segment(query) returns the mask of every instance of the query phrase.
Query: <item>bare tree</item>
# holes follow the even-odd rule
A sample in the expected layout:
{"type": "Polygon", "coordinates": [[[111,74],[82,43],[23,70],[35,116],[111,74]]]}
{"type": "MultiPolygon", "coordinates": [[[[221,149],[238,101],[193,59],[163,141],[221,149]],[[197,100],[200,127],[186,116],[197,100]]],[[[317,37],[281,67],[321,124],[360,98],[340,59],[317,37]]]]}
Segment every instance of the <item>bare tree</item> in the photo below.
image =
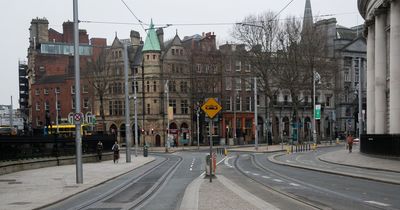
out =
{"type": "Polygon", "coordinates": [[[109,65],[107,61],[108,54],[108,50],[107,49],[103,49],[100,53],[98,57],[96,59],[89,62],[87,67],[88,69],[87,73],[87,77],[86,77],[89,83],[95,90],[95,94],[99,101],[100,105],[100,115],[102,122],[103,132],[107,131],[106,130],[105,116],[104,107],[104,98],[107,93],[108,88],[110,80],[109,81],[110,76],[109,65]]]}

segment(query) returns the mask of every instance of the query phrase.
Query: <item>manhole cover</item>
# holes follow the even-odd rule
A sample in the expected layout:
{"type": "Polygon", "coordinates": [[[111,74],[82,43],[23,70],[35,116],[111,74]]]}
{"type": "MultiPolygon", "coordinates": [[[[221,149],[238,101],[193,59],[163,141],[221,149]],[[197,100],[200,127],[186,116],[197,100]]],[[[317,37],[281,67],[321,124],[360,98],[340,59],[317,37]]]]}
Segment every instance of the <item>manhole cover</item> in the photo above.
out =
{"type": "Polygon", "coordinates": [[[24,205],[32,203],[30,202],[15,202],[13,203],[8,204],[10,205],[24,205]]]}
{"type": "Polygon", "coordinates": [[[0,182],[14,182],[17,180],[13,179],[0,179],[0,182]]]}

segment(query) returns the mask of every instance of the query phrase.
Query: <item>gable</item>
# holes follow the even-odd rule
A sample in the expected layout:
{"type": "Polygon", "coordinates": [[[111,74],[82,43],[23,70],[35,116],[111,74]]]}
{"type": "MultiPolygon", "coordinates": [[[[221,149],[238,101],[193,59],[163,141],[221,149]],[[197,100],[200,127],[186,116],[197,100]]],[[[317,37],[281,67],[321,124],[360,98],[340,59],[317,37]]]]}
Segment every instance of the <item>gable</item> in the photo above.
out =
{"type": "Polygon", "coordinates": [[[359,38],[350,43],[341,49],[343,50],[341,51],[361,52],[366,52],[366,48],[367,46],[364,38],[359,38]]]}

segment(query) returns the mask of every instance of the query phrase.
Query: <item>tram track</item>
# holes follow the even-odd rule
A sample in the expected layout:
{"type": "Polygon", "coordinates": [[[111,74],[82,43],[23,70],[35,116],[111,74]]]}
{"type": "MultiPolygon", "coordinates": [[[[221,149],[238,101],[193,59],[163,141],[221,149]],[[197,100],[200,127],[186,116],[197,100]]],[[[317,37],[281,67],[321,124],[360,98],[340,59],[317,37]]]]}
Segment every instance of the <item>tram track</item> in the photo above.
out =
{"type": "MultiPolygon", "coordinates": [[[[295,194],[288,192],[283,191],[276,186],[270,185],[251,175],[239,165],[239,154],[234,162],[236,169],[242,174],[253,181],[262,185],[273,191],[282,195],[288,198],[292,199],[301,203],[315,209],[335,209],[325,204],[321,201],[316,201],[301,197],[295,194]]],[[[345,199],[349,199],[344,195],[330,190],[325,188],[308,183],[302,181],[291,177],[289,177],[274,170],[268,168],[262,164],[257,159],[254,154],[249,155],[252,166],[260,171],[265,174],[269,174],[280,180],[283,180],[294,183],[299,183],[300,185],[305,186],[320,193],[327,193],[334,194],[345,199]]],[[[374,205],[370,205],[366,203],[361,200],[356,201],[361,205],[373,209],[388,209],[384,208],[374,205]]],[[[353,203],[356,200],[352,200],[353,203]]]]}
{"type": "Polygon", "coordinates": [[[164,159],[154,165],[143,168],[134,175],[133,173],[129,173],[117,179],[120,181],[114,180],[107,184],[107,188],[103,187],[98,189],[96,188],[82,194],[78,194],[74,196],[74,199],[68,201],[68,199],[47,207],[46,209],[65,209],[72,210],[101,209],[105,208],[120,209],[137,209],[144,205],[148,201],[152,199],[165,184],[173,174],[177,167],[182,163],[183,159],[182,157],[174,155],[160,155],[158,156],[164,159]]]}

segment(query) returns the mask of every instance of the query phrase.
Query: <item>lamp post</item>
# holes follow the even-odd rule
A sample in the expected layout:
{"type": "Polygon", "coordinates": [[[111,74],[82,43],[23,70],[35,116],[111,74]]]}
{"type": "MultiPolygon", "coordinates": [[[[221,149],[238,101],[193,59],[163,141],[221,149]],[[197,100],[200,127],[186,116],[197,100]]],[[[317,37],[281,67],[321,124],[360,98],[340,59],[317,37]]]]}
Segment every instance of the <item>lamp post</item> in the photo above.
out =
{"type": "Polygon", "coordinates": [[[199,126],[200,128],[199,123],[200,108],[198,105],[196,112],[197,118],[197,144],[198,150],[200,149],[199,144],[200,135],[199,131],[200,133],[199,129],[200,131],[199,126]]]}
{"type": "Polygon", "coordinates": [[[363,132],[363,125],[362,108],[362,73],[362,59],[360,56],[359,61],[359,74],[358,95],[358,113],[359,131],[359,140],[361,140],[361,136],[363,132]]]}
{"type": "Polygon", "coordinates": [[[169,88],[168,84],[169,80],[167,80],[165,84],[166,103],[167,122],[166,130],[167,138],[167,142],[165,143],[166,151],[167,152],[168,152],[169,142],[170,144],[169,139],[169,88]]]}
{"type": "Polygon", "coordinates": [[[313,120],[312,124],[313,130],[313,141],[316,145],[316,99],[315,95],[316,89],[316,82],[320,82],[321,77],[320,76],[314,69],[313,71],[313,120]]]}

